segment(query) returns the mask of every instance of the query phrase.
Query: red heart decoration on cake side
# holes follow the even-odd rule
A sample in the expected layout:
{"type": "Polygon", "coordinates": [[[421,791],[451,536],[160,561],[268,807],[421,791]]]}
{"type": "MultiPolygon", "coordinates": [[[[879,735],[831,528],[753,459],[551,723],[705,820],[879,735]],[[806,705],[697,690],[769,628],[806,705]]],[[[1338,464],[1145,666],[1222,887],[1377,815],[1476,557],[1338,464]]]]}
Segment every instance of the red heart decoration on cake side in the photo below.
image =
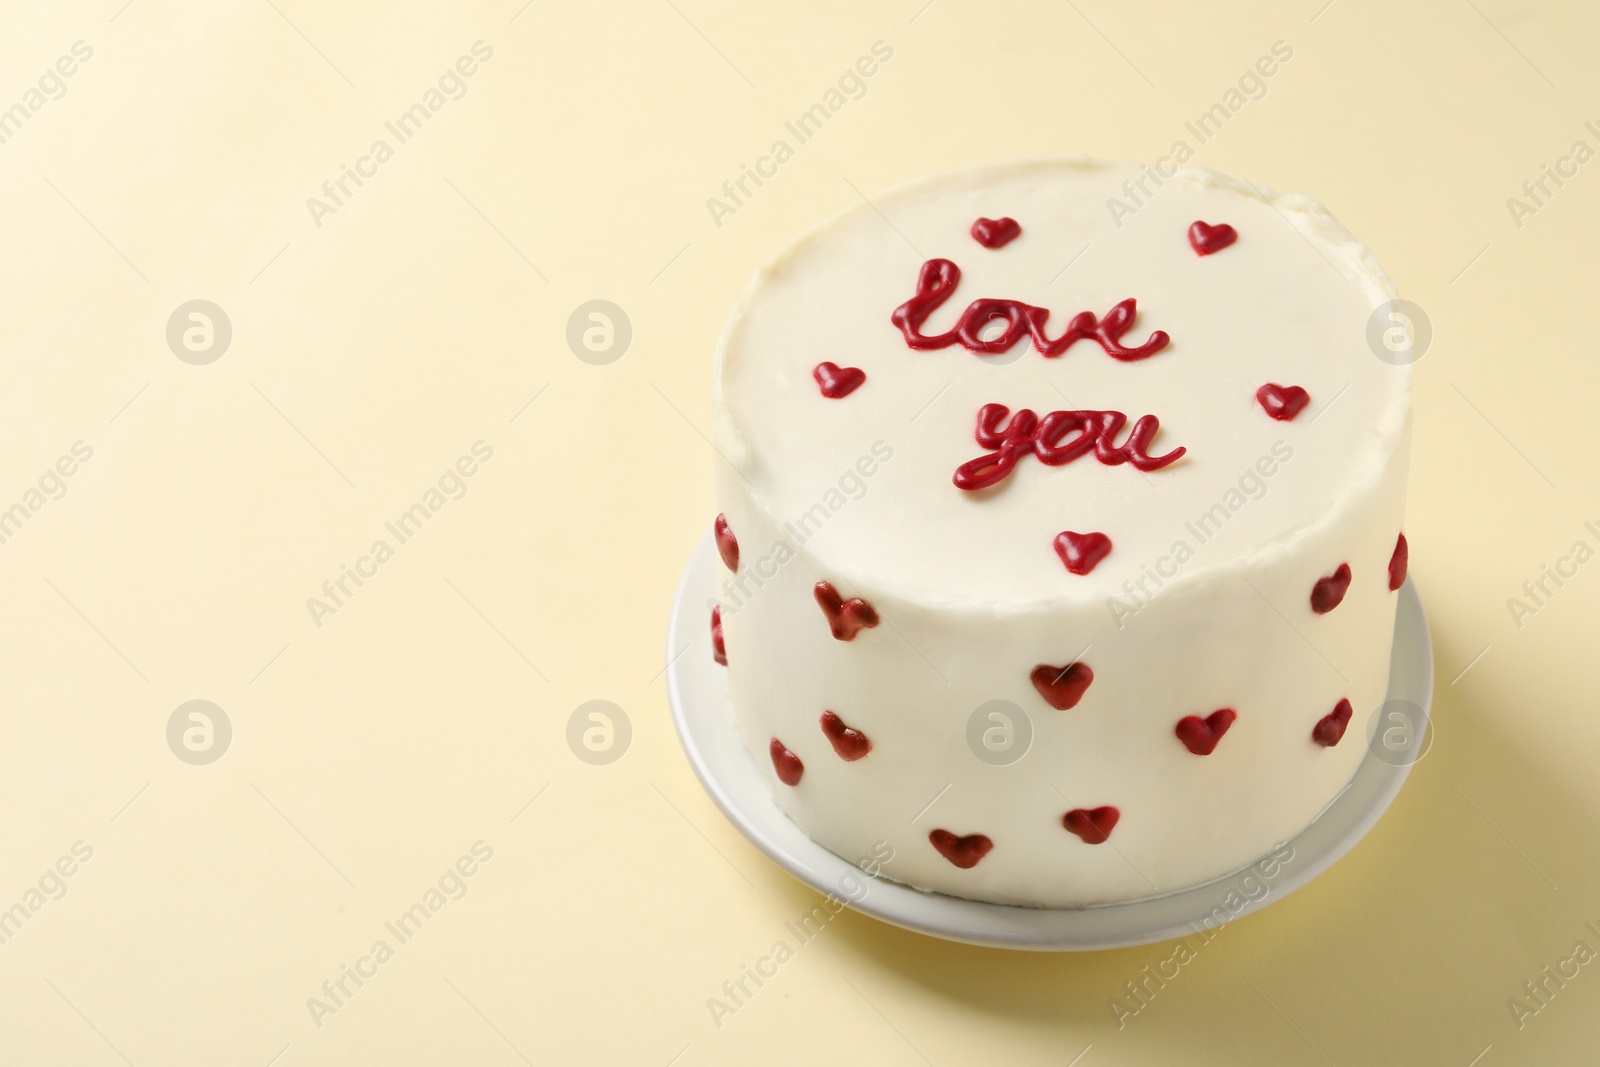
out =
{"type": "Polygon", "coordinates": [[[1237,718],[1236,712],[1230,708],[1222,708],[1203,718],[1192,715],[1180,719],[1175,728],[1175,734],[1191,753],[1201,756],[1210,755],[1237,718]]]}
{"type": "Polygon", "coordinates": [[[716,518],[714,525],[714,538],[722,560],[729,570],[737,572],[739,557],[739,548],[736,537],[731,530],[724,514],[719,514],[716,518]]]}
{"type": "Polygon", "coordinates": [[[1399,536],[1388,567],[1389,590],[1395,591],[1401,588],[1407,576],[1409,553],[1407,540],[1402,531],[1399,536]]]}
{"type": "Polygon", "coordinates": [[[836,399],[846,397],[866,381],[866,374],[862,369],[851,367],[841,367],[831,361],[825,361],[818,364],[813,370],[813,377],[817,382],[824,397],[836,399]]]}
{"type": "Polygon", "coordinates": [[[971,236],[986,248],[995,249],[1002,247],[1021,234],[1020,224],[1010,217],[1003,217],[999,219],[980,218],[974,222],[970,230],[971,236]]]}
{"type": "Polygon", "coordinates": [[[1066,829],[1080,837],[1086,844],[1097,844],[1106,842],[1120,818],[1120,810],[1113,806],[1102,806],[1092,809],[1075,809],[1066,813],[1063,817],[1063,824],[1066,829]]]}
{"type": "Polygon", "coordinates": [[[1188,230],[1188,238],[1192,248],[1200,256],[1208,256],[1224,249],[1235,243],[1238,237],[1237,231],[1231,225],[1225,224],[1211,225],[1203,221],[1196,220],[1188,230]]]}
{"type": "Polygon", "coordinates": [[[792,752],[785,747],[776,737],[770,741],[769,751],[777,776],[783,783],[792,787],[798,785],[804,772],[803,762],[792,752]]]}
{"type": "Polygon", "coordinates": [[[1332,574],[1318,579],[1314,586],[1310,596],[1310,603],[1314,613],[1323,614],[1335,609],[1343,600],[1351,584],[1352,572],[1348,563],[1342,563],[1332,574]]]}
{"type": "Polygon", "coordinates": [[[724,638],[720,616],[720,608],[713,608],[711,615],[711,628],[713,652],[713,657],[716,663],[726,666],[727,662],[724,638]]]}
{"type": "Polygon", "coordinates": [[[872,743],[866,735],[858,730],[848,726],[832,711],[823,711],[820,720],[821,728],[830,741],[836,753],[845,761],[852,762],[861,759],[871,751],[872,743]]]}
{"type": "Polygon", "coordinates": [[[1036,689],[1049,705],[1058,710],[1069,710],[1077,705],[1094,678],[1093,671],[1086,663],[1074,662],[1063,668],[1040,664],[1030,673],[1030,679],[1036,689]]]}
{"type": "Polygon", "coordinates": [[[1086,576],[1112,550],[1113,544],[1108,536],[1100,532],[1081,533],[1065,531],[1057,535],[1054,542],[1055,550],[1070,573],[1086,576]]]}
{"type": "Polygon", "coordinates": [[[1311,733],[1312,741],[1324,747],[1332,747],[1338,744],[1344,735],[1353,713],[1352,705],[1348,699],[1341,699],[1332,711],[1317,722],[1311,733]]]}
{"type": "Polygon", "coordinates": [[[1297,386],[1281,386],[1274,383],[1267,383],[1259,388],[1256,393],[1256,398],[1263,409],[1271,418],[1281,421],[1291,421],[1306,407],[1310,400],[1309,394],[1304,388],[1297,386]]]}
{"type": "Polygon", "coordinates": [[[876,610],[866,601],[860,598],[844,599],[828,581],[819,581],[814,588],[815,598],[828,620],[833,636],[840,641],[852,641],[860,630],[877,626],[880,620],[876,610]]]}
{"type": "Polygon", "coordinates": [[[929,841],[950,863],[963,870],[972,868],[993,848],[993,841],[984,834],[972,834],[964,836],[958,836],[948,830],[936,829],[929,833],[929,841]]]}

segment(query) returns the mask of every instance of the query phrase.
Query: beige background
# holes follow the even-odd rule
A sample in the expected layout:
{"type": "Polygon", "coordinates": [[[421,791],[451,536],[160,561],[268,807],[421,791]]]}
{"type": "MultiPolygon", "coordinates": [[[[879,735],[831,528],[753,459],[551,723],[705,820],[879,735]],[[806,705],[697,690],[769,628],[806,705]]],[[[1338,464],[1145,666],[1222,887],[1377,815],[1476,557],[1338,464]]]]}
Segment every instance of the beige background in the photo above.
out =
{"type": "Polygon", "coordinates": [[[8,7],[0,23],[0,107],[10,107],[80,39],[94,55],[1,149],[0,508],[12,506],[80,439],[94,454],[0,551],[0,909],[17,902],[79,840],[94,854],[0,951],[0,1061],[7,1064],[796,1063],[1363,1064],[1582,1063],[1600,1039],[1600,965],[1585,968],[1519,1031],[1505,1003],[1600,921],[1600,725],[1593,714],[1600,564],[1588,565],[1518,629],[1505,603],[1600,519],[1591,445],[1600,163],[1590,163],[1519,229],[1505,202],[1600,120],[1592,5],[1473,0],[1183,4],[898,2],[761,5],[707,2],[320,5],[298,0],[100,0],[8,7]],[[1007,156],[1064,153],[1153,160],[1278,39],[1295,55],[1197,158],[1263,184],[1317,194],[1371,247],[1437,332],[1419,371],[1409,534],[1438,656],[1437,741],[1380,827],[1334,870],[1285,902],[1230,926],[1120,1031],[1107,1002],[1170,945],[1086,955],[1018,955],[941,943],[846,913],[719,1028],[705,1003],[819,900],[739,838],[696,785],[671,730],[660,673],[666,610],[683,561],[710,521],[709,356],[723,317],[758,261],[797,231],[865,195],[936,169],[1007,156]],[[704,203],[880,39],[895,53],[854,100],[719,229],[704,203]],[[305,603],[481,439],[494,459],[337,613],[314,626],[305,603]],[[479,39],[494,58],[319,229],[305,205],[479,39]],[[494,858],[319,1029],[305,1005],[479,839],[494,858]],[[587,366],[565,344],[567,316],[594,297],[625,308],[635,337],[619,363],[587,366]],[[167,748],[165,725],[179,703],[199,698],[224,707],[235,735],[219,762],[191,767],[167,748]],[[580,763],[564,741],[572,709],[599,697],[627,710],[632,747],[609,767],[580,763]],[[168,315],[197,297],[222,306],[235,334],[222,359],[193,367],[166,347],[168,315]]]}

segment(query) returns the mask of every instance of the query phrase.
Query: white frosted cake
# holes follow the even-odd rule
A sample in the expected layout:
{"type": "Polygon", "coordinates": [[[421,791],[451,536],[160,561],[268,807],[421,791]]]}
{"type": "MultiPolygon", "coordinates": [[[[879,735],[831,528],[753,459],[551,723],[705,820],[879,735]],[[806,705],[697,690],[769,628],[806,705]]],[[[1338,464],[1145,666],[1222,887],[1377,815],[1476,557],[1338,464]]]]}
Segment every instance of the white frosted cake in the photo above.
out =
{"type": "Polygon", "coordinates": [[[1395,293],[1373,258],[1313,199],[1266,193],[1199,167],[1165,175],[1150,168],[1058,159],[1004,164],[933,177],[849,210],[799,240],[761,269],[726,326],[716,366],[720,575],[712,598],[714,641],[737,728],[767,775],[780,807],[813,839],[849,861],[894,851],[882,874],[922,889],[995,902],[1068,908],[1161,895],[1221,877],[1253,863],[1305,828],[1347,785],[1367,751],[1368,722],[1385,697],[1398,592],[1407,567],[1403,520],[1410,422],[1410,369],[1376,358],[1367,341],[1369,316],[1395,293]]]}

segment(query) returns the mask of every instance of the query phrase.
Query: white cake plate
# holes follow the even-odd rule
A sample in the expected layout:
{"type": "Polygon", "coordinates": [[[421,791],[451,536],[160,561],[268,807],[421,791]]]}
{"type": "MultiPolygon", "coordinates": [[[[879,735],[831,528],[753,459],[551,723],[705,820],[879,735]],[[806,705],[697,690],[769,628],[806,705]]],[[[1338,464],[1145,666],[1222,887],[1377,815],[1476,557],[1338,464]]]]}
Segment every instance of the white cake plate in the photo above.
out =
{"type": "Polygon", "coordinates": [[[858,911],[897,926],[941,938],[985,946],[1043,951],[1107,949],[1176,939],[1260,909],[1311,881],[1353,848],[1385,812],[1431,740],[1427,719],[1433,690],[1433,658],[1429,632],[1416,589],[1409,578],[1400,591],[1388,699],[1373,728],[1386,730],[1384,739],[1361,738],[1369,750],[1351,783],[1292,844],[1294,859],[1275,868],[1247,868],[1206,885],[1140,901],[1075,909],[1038,909],[979,902],[920,890],[882,878],[872,878],[808,838],[777,806],[762,773],[734,726],[722,672],[711,656],[707,597],[715,587],[717,556],[709,531],[690,558],[672,606],[667,638],[667,688],[676,728],[694,771],[717,806],[754,845],[799,880],[821,892],[845,896],[840,887],[866,885],[866,893],[849,904],[858,911]]]}

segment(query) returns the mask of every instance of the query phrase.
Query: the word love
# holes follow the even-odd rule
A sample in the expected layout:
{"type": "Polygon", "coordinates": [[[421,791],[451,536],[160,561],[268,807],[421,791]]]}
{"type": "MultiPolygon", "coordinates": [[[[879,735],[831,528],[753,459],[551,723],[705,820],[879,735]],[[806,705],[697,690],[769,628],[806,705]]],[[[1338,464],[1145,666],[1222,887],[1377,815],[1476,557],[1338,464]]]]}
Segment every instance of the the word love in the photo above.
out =
{"type": "Polygon", "coordinates": [[[1167,333],[1155,330],[1143,344],[1128,348],[1120,340],[1134,324],[1138,307],[1133,297],[1116,304],[1103,319],[1086,310],[1072,317],[1061,335],[1051,338],[1044,328],[1051,311],[1016,300],[987,298],[972,301],[950,331],[935,335],[924,334],[921,328],[928,317],[952,296],[962,276],[959,267],[948,259],[933,259],[922,264],[915,294],[892,313],[891,320],[912,349],[941,349],[958,343],[971,352],[982,354],[1002,354],[1027,335],[1041,354],[1053,359],[1079,340],[1093,339],[1112,357],[1124,361],[1143,360],[1164,348],[1170,342],[1167,333]],[[1000,332],[993,333],[994,324],[1000,324],[1000,332]]]}
{"type": "Polygon", "coordinates": [[[959,489],[971,491],[987,488],[1003,481],[1022,458],[1031,453],[1046,465],[1061,466],[1093,450],[1098,461],[1107,465],[1131,464],[1140,471],[1154,471],[1177,461],[1187,450],[1181,446],[1161,456],[1151,457],[1147,451],[1160,426],[1155,415],[1145,415],[1136,420],[1122,445],[1115,442],[1128,420],[1126,414],[1117,411],[1075,410],[1050,412],[1041,419],[1030,409],[1020,409],[1013,416],[1005,405],[990,403],[979,409],[975,436],[978,444],[991,451],[957,467],[952,481],[959,489]]]}

